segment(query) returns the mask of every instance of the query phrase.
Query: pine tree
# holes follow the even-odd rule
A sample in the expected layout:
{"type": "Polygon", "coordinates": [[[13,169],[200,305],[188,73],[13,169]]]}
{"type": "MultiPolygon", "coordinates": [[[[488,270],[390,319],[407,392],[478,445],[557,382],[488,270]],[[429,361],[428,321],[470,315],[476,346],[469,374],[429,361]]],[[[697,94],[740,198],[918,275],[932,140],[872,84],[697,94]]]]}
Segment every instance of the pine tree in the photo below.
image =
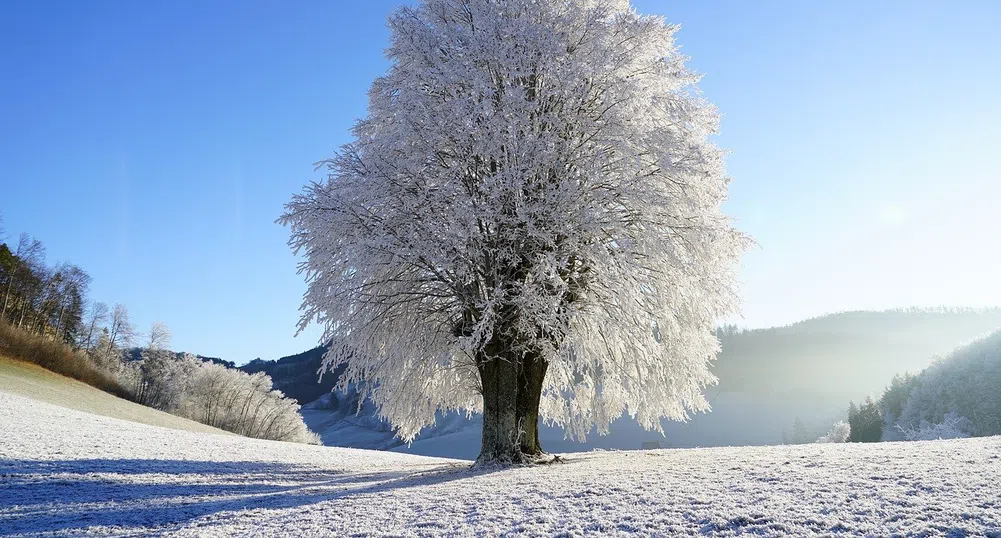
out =
{"type": "Polygon", "coordinates": [[[879,442],[882,438],[883,418],[878,405],[873,401],[871,397],[867,397],[864,403],[860,406],[856,407],[854,403],[850,403],[849,414],[850,435],[849,442],[879,442]]]}

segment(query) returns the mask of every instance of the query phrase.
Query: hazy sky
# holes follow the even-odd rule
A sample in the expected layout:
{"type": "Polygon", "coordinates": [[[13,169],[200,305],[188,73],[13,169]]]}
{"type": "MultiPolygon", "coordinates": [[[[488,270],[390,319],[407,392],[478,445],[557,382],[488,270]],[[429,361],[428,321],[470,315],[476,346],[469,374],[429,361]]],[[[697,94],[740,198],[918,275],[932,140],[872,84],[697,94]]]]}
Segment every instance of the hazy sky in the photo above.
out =
{"type": "MultiPolygon", "coordinates": [[[[286,245],[287,231],[273,223],[287,199],[318,174],[311,166],[348,140],[350,125],[365,113],[367,86],[385,68],[386,16],[399,2],[94,1],[0,2],[0,207],[10,236],[26,230],[47,244],[50,262],[66,260],[84,267],[94,278],[92,297],[128,305],[141,329],[160,319],[173,328],[175,348],[242,362],[294,353],[314,346],[320,332],[314,329],[293,340],[303,285],[286,245]]],[[[705,73],[701,89],[725,113],[719,142],[730,151],[729,170],[734,179],[728,210],[760,245],[744,259],[742,326],[770,326],[838,310],[921,305],[1001,305],[1001,36],[1001,2],[842,1],[838,2],[675,2],[635,0],[640,12],[660,13],[683,27],[677,37],[695,70],[705,73]]]]}

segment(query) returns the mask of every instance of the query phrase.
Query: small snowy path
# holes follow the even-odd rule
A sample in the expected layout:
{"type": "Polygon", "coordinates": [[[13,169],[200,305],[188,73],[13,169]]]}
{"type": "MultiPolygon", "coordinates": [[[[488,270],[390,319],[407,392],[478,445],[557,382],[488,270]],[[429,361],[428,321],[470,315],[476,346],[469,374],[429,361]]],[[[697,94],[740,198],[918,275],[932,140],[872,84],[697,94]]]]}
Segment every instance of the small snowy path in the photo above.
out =
{"type": "Polygon", "coordinates": [[[731,536],[983,536],[1001,538],[1001,438],[869,445],[820,445],[573,454],[565,464],[534,468],[470,470],[467,462],[370,451],[289,444],[160,428],[84,413],[0,392],[0,536],[44,535],[339,536],[731,536]]]}

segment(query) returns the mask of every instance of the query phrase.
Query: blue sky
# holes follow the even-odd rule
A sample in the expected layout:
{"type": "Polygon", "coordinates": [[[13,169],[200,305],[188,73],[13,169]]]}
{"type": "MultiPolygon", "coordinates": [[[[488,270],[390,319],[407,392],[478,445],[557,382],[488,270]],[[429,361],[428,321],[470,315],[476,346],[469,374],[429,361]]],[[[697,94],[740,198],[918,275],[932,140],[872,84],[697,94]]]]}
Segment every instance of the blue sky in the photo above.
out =
{"type": "MultiPolygon", "coordinates": [[[[285,355],[313,347],[320,333],[315,328],[293,339],[303,285],[285,243],[288,233],[273,222],[290,196],[318,174],[311,166],[348,140],[351,124],[365,113],[367,87],[385,68],[386,16],[399,2],[91,1],[0,3],[0,206],[9,236],[27,231],[47,244],[50,262],[66,260],[84,267],[94,278],[92,297],[128,305],[140,329],[160,319],[173,328],[175,348],[242,362],[285,355]]],[[[922,305],[1000,305],[998,232],[1001,228],[1001,41],[1001,2],[941,2],[637,1],[636,8],[683,25],[678,38],[694,69],[706,74],[700,88],[725,113],[719,143],[728,149],[732,187],[728,210],[759,245],[744,259],[742,326],[770,326],[837,310],[922,305]]]]}

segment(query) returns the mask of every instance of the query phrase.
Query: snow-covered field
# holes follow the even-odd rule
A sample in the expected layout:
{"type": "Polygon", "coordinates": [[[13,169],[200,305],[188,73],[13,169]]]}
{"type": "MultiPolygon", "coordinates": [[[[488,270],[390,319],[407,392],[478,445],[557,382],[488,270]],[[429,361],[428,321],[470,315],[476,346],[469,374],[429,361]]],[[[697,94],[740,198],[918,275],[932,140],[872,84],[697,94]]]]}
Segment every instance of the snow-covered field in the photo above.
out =
{"type": "Polygon", "coordinates": [[[821,445],[698,449],[574,454],[563,464],[534,468],[470,469],[468,462],[372,451],[300,445],[166,429],[86,413],[0,392],[0,536],[99,534],[125,535],[458,536],[710,535],[965,536],[1001,536],[1001,438],[867,445],[821,445]]]}

